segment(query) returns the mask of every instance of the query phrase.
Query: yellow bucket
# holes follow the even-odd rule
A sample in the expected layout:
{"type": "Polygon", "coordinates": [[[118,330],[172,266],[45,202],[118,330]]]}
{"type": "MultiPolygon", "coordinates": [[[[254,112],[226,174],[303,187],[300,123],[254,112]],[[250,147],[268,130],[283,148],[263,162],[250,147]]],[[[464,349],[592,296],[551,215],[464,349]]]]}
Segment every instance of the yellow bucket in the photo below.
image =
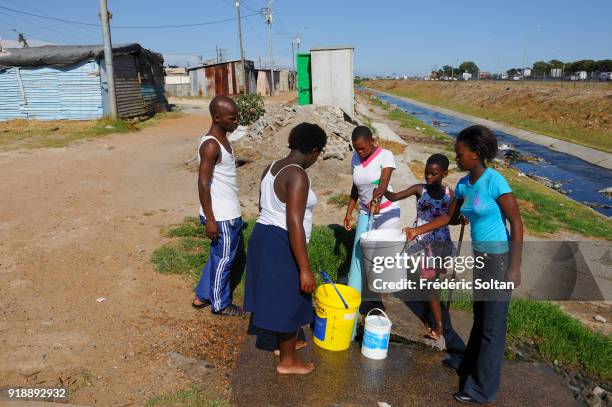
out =
{"type": "Polygon", "coordinates": [[[316,289],[315,294],[315,305],[316,313],[315,318],[313,339],[315,344],[325,349],[335,351],[341,351],[349,348],[351,340],[356,316],[361,300],[361,296],[359,292],[353,288],[342,284],[334,284],[348,305],[348,310],[344,305],[338,294],[331,284],[323,284],[316,289]]]}

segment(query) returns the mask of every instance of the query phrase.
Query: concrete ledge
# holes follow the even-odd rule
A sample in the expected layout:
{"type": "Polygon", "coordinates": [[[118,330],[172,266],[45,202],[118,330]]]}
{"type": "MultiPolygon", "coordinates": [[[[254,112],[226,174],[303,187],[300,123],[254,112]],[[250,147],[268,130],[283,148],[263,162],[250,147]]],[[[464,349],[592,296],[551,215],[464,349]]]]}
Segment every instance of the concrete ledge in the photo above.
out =
{"type": "Polygon", "coordinates": [[[386,124],[379,122],[372,122],[372,126],[376,129],[378,137],[385,140],[405,145],[407,146],[409,144],[405,141],[386,124]]]}

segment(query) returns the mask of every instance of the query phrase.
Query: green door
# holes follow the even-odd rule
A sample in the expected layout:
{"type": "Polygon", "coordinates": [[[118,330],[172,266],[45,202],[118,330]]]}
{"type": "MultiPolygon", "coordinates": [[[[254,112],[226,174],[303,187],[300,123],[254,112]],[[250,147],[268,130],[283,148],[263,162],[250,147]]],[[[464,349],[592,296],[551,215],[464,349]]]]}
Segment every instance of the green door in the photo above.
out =
{"type": "Polygon", "coordinates": [[[312,104],[311,81],[311,57],[309,53],[298,53],[296,57],[297,61],[297,77],[298,101],[299,105],[303,105],[312,104]]]}

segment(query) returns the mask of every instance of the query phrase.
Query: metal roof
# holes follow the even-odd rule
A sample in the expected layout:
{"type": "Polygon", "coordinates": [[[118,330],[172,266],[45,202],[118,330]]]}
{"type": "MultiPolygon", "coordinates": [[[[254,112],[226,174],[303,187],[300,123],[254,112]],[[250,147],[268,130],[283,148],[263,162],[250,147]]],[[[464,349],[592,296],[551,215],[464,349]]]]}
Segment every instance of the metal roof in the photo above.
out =
{"type": "Polygon", "coordinates": [[[328,46],[326,47],[319,47],[311,48],[310,51],[315,51],[334,50],[353,49],[355,48],[352,46],[328,46]]]}
{"type": "MultiPolygon", "coordinates": [[[[48,45],[48,46],[21,48],[13,48],[5,49],[5,52],[0,53],[0,67],[39,67],[43,66],[64,67],[72,65],[86,60],[103,58],[104,50],[103,45],[70,45],[66,46],[48,45]]],[[[132,43],[128,44],[120,44],[113,46],[113,55],[136,54],[144,54],[151,59],[156,59],[162,62],[164,58],[159,54],[155,53],[143,48],[138,43],[132,43]]]]}

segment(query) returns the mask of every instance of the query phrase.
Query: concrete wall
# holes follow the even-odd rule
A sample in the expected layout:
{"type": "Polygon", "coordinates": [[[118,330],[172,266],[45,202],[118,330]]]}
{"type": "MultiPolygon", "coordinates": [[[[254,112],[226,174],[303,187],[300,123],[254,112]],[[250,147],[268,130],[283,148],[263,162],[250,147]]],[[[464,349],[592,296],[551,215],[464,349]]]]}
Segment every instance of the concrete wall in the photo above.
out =
{"type": "Polygon", "coordinates": [[[179,97],[187,97],[191,96],[191,86],[190,82],[185,84],[165,84],[165,91],[168,96],[179,97]]]}
{"type": "Polygon", "coordinates": [[[354,117],[354,97],[353,74],[353,48],[339,48],[337,49],[315,49],[311,50],[311,70],[312,82],[313,104],[317,105],[332,106],[340,107],[343,111],[351,117],[354,117]]]}

